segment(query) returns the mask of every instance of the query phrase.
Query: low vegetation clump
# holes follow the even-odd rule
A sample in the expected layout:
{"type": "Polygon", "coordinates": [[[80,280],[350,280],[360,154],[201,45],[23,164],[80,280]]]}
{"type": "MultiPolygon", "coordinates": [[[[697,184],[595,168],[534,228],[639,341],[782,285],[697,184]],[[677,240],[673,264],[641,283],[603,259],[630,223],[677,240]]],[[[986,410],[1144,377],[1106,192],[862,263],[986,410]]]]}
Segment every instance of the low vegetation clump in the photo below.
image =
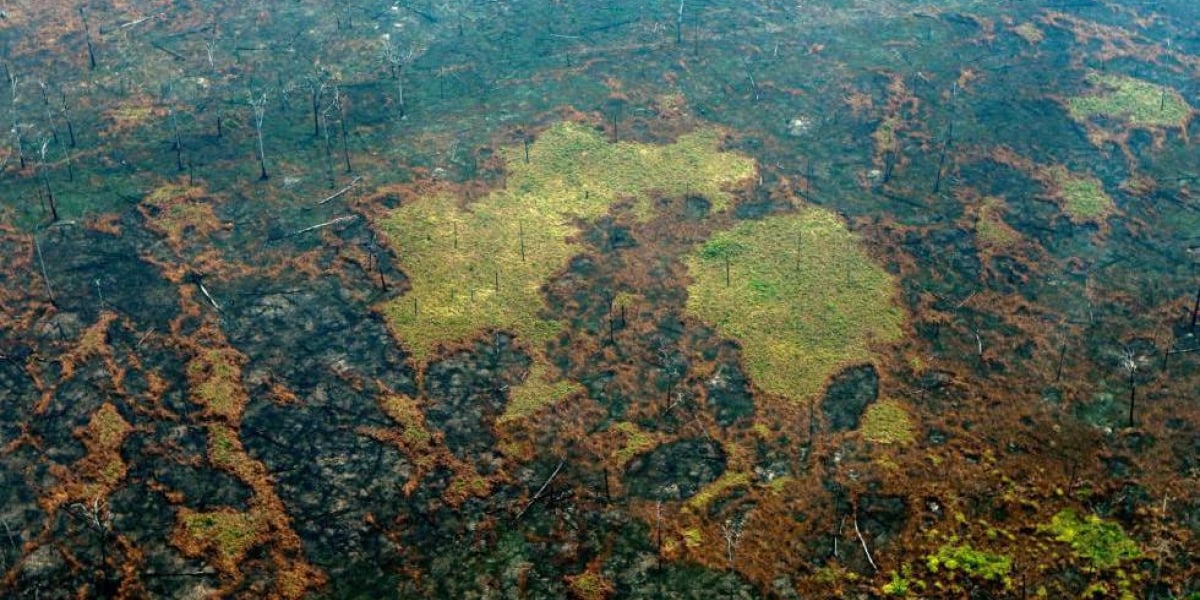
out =
{"type": "Polygon", "coordinates": [[[1006,578],[1012,567],[1012,560],[1009,556],[993,554],[975,549],[965,544],[957,544],[952,542],[941,546],[937,552],[926,557],[926,565],[933,574],[943,570],[953,573],[961,573],[971,577],[987,580],[1000,581],[1006,578]]]}
{"type": "Polygon", "coordinates": [[[903,315],[895,300],[895,280],[871,260],[837,216],[824,209],[809,206],[798,213],[742,222],[732,229],[716,233],[685,259],[693,283],[688,288],[687,312],[715,327],[722,335],[739,341],[752,380],[763,390],[800,401],[823,390],[826,379],[844,365],[870,360],[872,343],[899,340],[903,315]]]}

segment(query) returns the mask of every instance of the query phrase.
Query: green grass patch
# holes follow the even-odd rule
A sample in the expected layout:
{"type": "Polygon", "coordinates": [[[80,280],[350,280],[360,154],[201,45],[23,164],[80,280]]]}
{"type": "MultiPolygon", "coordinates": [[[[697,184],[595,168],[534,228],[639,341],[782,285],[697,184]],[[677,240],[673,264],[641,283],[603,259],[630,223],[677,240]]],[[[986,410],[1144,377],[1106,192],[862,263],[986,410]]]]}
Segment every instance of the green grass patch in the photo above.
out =
{"type": "Polygon", "coordinates": [[[1093,88],[1090,93],[1068,99],[1067,108],[1071,117],[1080,122],[1088,122],[1091,118],[1100,117],[1111,119],[1133,126],[1154,127],[1184,127],[1192,112],[1192,108],[1175,89],[1134,78],[1113,74],[1091,73],[1086,76],[1086,80],[1093,88]]]}
{"type": "Polygon", "coordinates": [[[1096,569],[1106,569],[1117,567],[1123,561],[1140,557],[1142,553],[1137,543],[1126,535],[1120,525],[1091,514],[1081,518],[1072,509],[1066,509],[1054,515],[1048,525],[1039,526],[1040,530],[1054,535],[1056,540],[1070,544],[1076,555],[1089,560],[1096,569]]]}
{"type": "Polygon", "coordinates": [[[865,438],[876,443],[887,444],[908,444],[914,441],[913,425],[908,410],[901,404],[893,400],[881,400],[870,405],[863,415],[860,430],[865,438]]]}
{"type": "Polygon", "coordinates": [[[1093,176],[1075,173],[1061,166],[1053,166],[1045,169],[1045,173],[1057,191],[1062,208],[1070,219],[1077,222],[1092,221],[1100,222],[1115,209],[1113,201],[1104,190],[1102,182],[1093,176]]]}
{"type": "Polygon", "coordinates": [[[838,217],[827,210],[809,206],[798,213],[742,222],[730,230],[716,233],[685,258],[693,283],[689,288],[688,312],[714,326],[723,335],[740,341],[750,377],[764,390],[800,401],[822,390],[828,376],[847,364],[869,360],[871,343],[893,341],[901,337],[902,312],[895,302],[895,280],[866,255],[838,217]]]}
{"type": "Polygon", "coordinates": [[[604,215],[618,201],[634,199],[636,210],[649,210],[652,190],[668,195],[699,194],[711,199],[715,208],[727,208],[732,200],[725,187],[754,175],[755,167],[752,159],[718,150],[719,133],[705,130],[682,136],[674,144],[659,146],[627,142],[612,144],[588,127],[567,123],[547,129],[529,148],[528,163],[523,145],[500,150],[509,168],[506,186],[465,207],[451,194],[427,197],[395,209],[380,225],[395,249],[401,268],[413,282],[411,292],[380,307],[391,327],[420,364],[430,359],[440,343],[463,340],[491,327],[513,332],[536,349],[560,330],[560,323],[548,315],[539,290],[582,247],[570,238],[578,233],[577,222],[604,215]]]}

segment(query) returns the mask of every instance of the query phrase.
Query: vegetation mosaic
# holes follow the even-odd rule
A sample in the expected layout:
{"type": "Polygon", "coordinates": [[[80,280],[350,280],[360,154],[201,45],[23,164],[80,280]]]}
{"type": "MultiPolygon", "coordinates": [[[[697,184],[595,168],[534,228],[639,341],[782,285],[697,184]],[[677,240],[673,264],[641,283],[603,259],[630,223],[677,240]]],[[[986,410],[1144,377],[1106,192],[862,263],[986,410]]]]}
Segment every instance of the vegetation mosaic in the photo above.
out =
{"type": "Polygon", "coordinates": [[[1200,329],[1200,155],[1195,151],[1200,62],[1195,2],[987,2],[972,0],[814,2],[330,2],[10,2],[0,3],[0,597],[9,598],[1194,598],[1200,595],[1200,329]]]}

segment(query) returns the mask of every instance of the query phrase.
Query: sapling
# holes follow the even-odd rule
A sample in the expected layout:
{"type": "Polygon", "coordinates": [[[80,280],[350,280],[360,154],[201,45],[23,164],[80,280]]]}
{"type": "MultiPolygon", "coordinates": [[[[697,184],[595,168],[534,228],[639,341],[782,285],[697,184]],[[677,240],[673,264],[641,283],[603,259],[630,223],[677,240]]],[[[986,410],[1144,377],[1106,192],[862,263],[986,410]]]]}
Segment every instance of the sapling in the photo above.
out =
{"type": "Polygon", "coordinates": [[[1193,333],[1195,331],[1198,319],[1198,316],[1200,316],[1200,289],[1198,289],[1195,300],[1191,317],[1190,328],[1193,333]]]}
{"type": "MultiPolygon", "coordinates": [[[[735,550],[743,534],[744,515],[731,519],[727,519],[722,525],[722,536],[725,542],[728,565],[728,569],[730,573],[735,573],[735,550]]],[[[735,579],[730,578],[728,593],[730,597],[733,597],[735,579]]]]}
{"type": "Polygon", "coordinates": [[[182,172],[184,169],[184,163],[182,157],[183,149],[181,137],[179,130],[177,118],[175,111],[169,108],[168,113],[171,123],[173,135],[173,149],[176,155],[177,171],[182,172]]]}
{"type": "Polygon", "coordinates": [[[335,88],[334,94],[336,99],[339,113],[339,125],[341,136],[343,155],[345,166],[345,173],[352,173],[353,171],[350,160],[348,145],[346,123],[345,103],[341,99],[339,90],[335,88]]]}
{"type": "Polygon", "coordinates": [[[37,255],[44,285],[45,285],[49,301],[52,305],[56,304],[55,298],[48,275],[40,243],[36,231],[33,236],[35,248],[37,255]]]}
{"type": "Polygon", "coordinates": [[[47,124],[51,131],[51,135],[54,142],[59,148],[62,153],[68,169],[68,180],[73,182],[73,166],[70,154],[57,132],[54,121],[45,83],[39,80],[42,93],[43,101],[43,105],[45,109],[47,124]]]}
{"type": "Polygon", "coordinates": [[[69,148],[76,148],[76,140],[72,122],[68,110],[67,98],[65,92],[60,92],[61,96],[60,104],[60,113],[67,127],[69,140],[69,148]]]}
{"type": "Polygon", "coordinates": [[[89,70],[95,70],[96,64],[94,49],[90,36],[90,30],[84,12],[84,7],[80,6],[78,9],[85,35],[85,39],[89,61],[89,70]]]}
{"type": "Polygon", "coordinates": [[[11,133],[14,153],[18,158],[19,164],[22,170],[27,166],[23,149],[24,146],[21,132],[24,127],[20,122],[18,111],[18,107],[20,99],[19,88],[19,78],[12,72],[7,64],[4,65],[5,76],[9,84],[10,90],[11,133]]]}
{"type": "Polygon", "coordinates": [[[216,73],[215,60],[215,54],[217,46],[219,32],[217,24],[214,20],[212,27],[212,33],[208,40],[205,41],[206,55],[212,73],[216,73]]]}
{"type": "Polygon", "coordinates": [[[676,20],[676,44],[679,45],[682,41],[682,27],[685,4],[685,0],[681,0],[678,8],[676,20]]]}
{"type": "Polygon", "coordinates": [[[305,84],[309,89],[310,94],[313,125],[313,137],[319,137],[321,132],[319,120],[319,116],[322,110],[322,99],[327,90],[329,90],[331,86],[327,80],[326,74],[323,70],[314,75],[307,76],[305,84]]]}
{"type": "Polygon", "coordinates": [[[1129,388],[1129,401],[1128,424],[1130,428],[1134,427],[1134,414],[1136,395],[1136,380],[1135,376],[1139,367],[1137,357],[1132,350],[1126,349],[1121,353],[1120,360],[1120,366],[1127,376],[1129,388]]]}
{"type": "Polygon", "coordinates": [[[265,115],[265,111],[268,98],[268,94],[265,91],[255,98],[252,92],[249,96],[249,102],[254,112],[255,125],[257,136],[259,152],[260,172],[260,180],[266,180],[270,177],[265,166],[265,150],[262,129],[265,115]]]}
{"type": "Polygon", "coordinates": [[[52,220],[56,222],[59,220],[56,203],[49,181],[47,165],[47,151],[50,141],[50,137],[43,137],[40,144],[39,159],[36,168],[43,182],[52,216],[52,220]]]}

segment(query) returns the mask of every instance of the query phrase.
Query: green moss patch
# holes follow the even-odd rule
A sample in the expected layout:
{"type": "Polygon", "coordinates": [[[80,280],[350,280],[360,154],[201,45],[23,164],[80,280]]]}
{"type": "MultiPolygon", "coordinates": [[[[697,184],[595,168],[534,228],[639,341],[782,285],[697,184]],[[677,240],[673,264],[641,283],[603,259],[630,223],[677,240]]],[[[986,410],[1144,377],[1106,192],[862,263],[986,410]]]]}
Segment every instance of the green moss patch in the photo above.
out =
{"type": "Polygon", "coordinates": [[[1091,73],[1086,76],[1087,81],[1093,88],[1090,93],[1067,99],[1068,112],[1075,120],[1085,123],[1096,117],[1111,119],[1131,126],[1154,127],[1184,127],[1192,113],[1192,108],[1178,92],[1172,88],[1125,76],[1099,73],[1091,73]]]}
{"type": "Polygon", "coordinates": [[[547,313],[539,289],[583,247],[570,238],[578,233],[577,221],[592,219],[608,212],[616,202],[634,200],[635,210],[648,210],[651,191],[669,195],[702,194],[720,209],[732,202],[726,186],[751,176],[756,169],[751,159],[718,150],[719,134],[710,130],[682,136],[674,144],[661,146],[632,143],[607,144],[594,130],[575,124],[562,124],[545,131],[529,148],[526,162],[524,145],[501,150],[508,169],[506,186],[465,207],[453,195],[434,195],[397,208],[380,225],[395,249],[401,267],[413,283],[411,292],[380,307],[393,330],[421,364],[428,360],[440,343],[462,340],[490,328],[512,331],[536,349],[558,331],[561,325],[547,313]]]}
{"type": "Polygon", "coordinates": [[[940,571],[957,572],[973,577],[989,580],[999,581],[1004,579],[1010,571],[1012,566],[1012,559],[1007,556],[988,553],[975,549],[968,545],[961,545],[950,543],[940,547],[937,552],[926,557],[926,565],[931,572],[936,573],[940,571]]]}
{"type": "Polygon", "coordinates": [[[713,326],[723,335],[741,342],[749,376],[763,389],[798,401],[821,391],[827,378],[844,365],[869,360],[871,343],[899,340],[903,316],[896,304],[894,279],[875,263],[859,247],[856,238],[832,212],[810,206],[798,213],[739,223],[734,229],[717,233],[685,258],[693,282],[688,289],[687,311],[713,326]]]}
{"type": "Polygon", "coordinates": [[[1056,540],[1070,544],[1076,555],[1089,560],[1096,569],[1106,569],[1116,567],[1123,561],[1140,557],[1142,553],[1137,543],[1126,535],[1120,525],[1093,515],[1080,518],[1072,509],[1066,509],[1054,515],[1048,525],[1043,525],[1039,529],[1055,536],[1056,540]]]}

